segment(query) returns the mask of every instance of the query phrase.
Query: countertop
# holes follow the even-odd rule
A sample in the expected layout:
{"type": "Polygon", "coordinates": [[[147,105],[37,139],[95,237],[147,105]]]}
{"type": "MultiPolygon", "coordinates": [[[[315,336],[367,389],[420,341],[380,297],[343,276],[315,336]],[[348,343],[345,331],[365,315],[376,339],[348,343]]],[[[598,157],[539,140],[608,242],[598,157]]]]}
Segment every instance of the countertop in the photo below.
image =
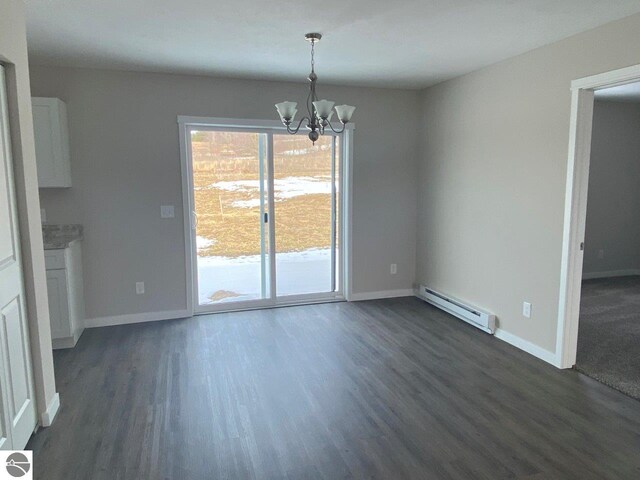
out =
{"type": "Polygon", "coordinates": [[[44,224],[42,226],[44,250],[62,249],[67,248],[73,243],[83,239],[83,226],[78,224],[44,224]]]}

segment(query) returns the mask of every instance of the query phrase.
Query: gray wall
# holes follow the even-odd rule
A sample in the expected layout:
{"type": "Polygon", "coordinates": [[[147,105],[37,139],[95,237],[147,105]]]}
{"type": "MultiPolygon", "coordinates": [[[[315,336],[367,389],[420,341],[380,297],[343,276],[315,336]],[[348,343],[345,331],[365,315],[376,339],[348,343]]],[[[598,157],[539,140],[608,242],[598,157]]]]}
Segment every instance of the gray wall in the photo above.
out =
{"type": "Polygon", "coordinates": [[[620,272],[640,269],[640,103],[627,103],[603,101],[596,101],[594,109],[591,155],[589,179],[583,275],[588,276],[604,272],[620,272]],[[603,259],[598,255],[603,250],[603,259]]]}
{"type": "MultiPolygon", "coordinates": [[[[32,95],[58,97],[67,103],[70,126],[73,188],[66,190],[41,190],[41,199],[49,223],[84,223],[86,233],[83,247],[86,305],[88,318],[184,309],[186,303],[183,227],[177,115],[186,115],[265,119],[277,119],[274,102],[304,98],[306,85],[303,73],[299,83],[265,82],[163,74],[41,67],[32,66],[32,95]],[[176,204],[177,217],[172,221],[159,218],[160,204],[176,204]],[[135,281],[146,281],[146,294],[135,295],[135,281]]],[[[419,114],[417,92],[385,89],[329,87],[321,85],[320,96],[356,105],[354,144],[353,238],[353,291],[359,293],[411,288],[415,276],[417,125],[419,114]],[[398,263],[398,275],[389,275],[389,263],[398,263]]]]}
{"type": "Polygon", "coordinates": [[[538,49],[425,90],[422,98],[423,112],[422,153],[419,167],[418,250],[417,281],[492,311],[498,316],[500,329],[551,352],[555,352],[558,311],[561,256],[570,111],[570,84],[573,79],[640,63],[640,42],[640,15],[635,15],[538,49]],[[522,301],[533,303],[532,318],[522,317],[522,301]]]}

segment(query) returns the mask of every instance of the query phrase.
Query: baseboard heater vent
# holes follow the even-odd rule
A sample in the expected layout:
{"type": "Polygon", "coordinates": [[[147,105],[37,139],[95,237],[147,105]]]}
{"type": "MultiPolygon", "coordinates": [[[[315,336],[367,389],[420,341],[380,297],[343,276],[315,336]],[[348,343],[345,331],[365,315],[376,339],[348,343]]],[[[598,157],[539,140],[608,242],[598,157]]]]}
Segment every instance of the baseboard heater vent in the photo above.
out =
{"type": "Polygon", "coordinates": [[[495,323],[496,318],[495,315],[484,312],[472,306],[467,305],[462,302],[430,289],[420,284],[419,291],[419,297],[439,308],[484,331],[491,334],[495,333],[495,323]]]}

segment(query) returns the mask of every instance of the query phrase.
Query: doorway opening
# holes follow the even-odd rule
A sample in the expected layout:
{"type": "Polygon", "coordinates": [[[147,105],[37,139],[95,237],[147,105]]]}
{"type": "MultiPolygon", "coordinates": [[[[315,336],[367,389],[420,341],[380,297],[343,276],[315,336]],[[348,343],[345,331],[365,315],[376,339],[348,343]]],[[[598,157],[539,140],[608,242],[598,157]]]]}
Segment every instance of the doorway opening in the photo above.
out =
{"type": "Polygon", "coordinates": [[[180,125],[183,148],[183,190],[188,209],[185,213],[189,291],[194,314],[344,299],[345,271],[345,218],[348,183],[345,172],[349,131],[339,135],[324,135],[313,145],[305,134],[290,135],[279,125],[256,121],[239,127],[235,120],[180,118],[180,125]]]}
{"type": "Polygon", "coordinates": [[[640,184],[640,82],[595,91],[589,172],[582,281],[576,364],[578,370],[614,388],[640,399],[640,241],[640,184]]]}
{"type": "Polygon", "coordinates": [[[635,203],[638,188],[634,183],[640,171],[640,143],[637,132],[640,127],[640,103],[632,106],[634,96],[640,101],[640,65],[577,80],[572,83],[572,103],[561,276],[561,283],[556,351],[557,365],[562,368],[574,367],[595,378],[632,396],[640,396],[640,379],[638,375],[640,324],[640,265],[640,247],[635,253],[638,235],[634,233],[637,210],[635,203]],[[633,151],[637,142],[638,153],[633,151]]]}

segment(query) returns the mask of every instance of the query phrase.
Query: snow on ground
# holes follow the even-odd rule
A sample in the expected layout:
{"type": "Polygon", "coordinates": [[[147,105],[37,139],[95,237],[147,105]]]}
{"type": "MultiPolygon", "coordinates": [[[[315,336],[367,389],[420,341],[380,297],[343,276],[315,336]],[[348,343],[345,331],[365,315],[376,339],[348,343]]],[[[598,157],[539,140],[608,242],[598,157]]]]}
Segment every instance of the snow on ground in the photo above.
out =
{"type": "MultiPolygon", "coordinates": [[[[200,304],[206,304],[255,299],[260,298],[261,286],[261,255],[253,255],[233,258],[213,256],[209,257],[198,257],[198,284],[200,304]],[[228,292],[236,295],[223,298],[215,302],[209,298],[217,292],[228,292]]],[[[329,292],[331,288],[331,256],[330,249],[312,249],[301,252],[291,252],[276,254],[277,282],[277,296],[308,293],[329,292]]]]}
{"type": "MultiPolygon", "coordinates": [[[[331,194],[331,178],[326,176],[310,177],[299,176],[301,177],[287,177],[280,179],[274,179],[274,197],[275,201],[281,201],[305,195],[314,194],[331,194]]],[[[259,191],[260,193],[260,184],[259,180],[238,180],[236,181],[219,181],[204,188],[209,188],[232,192],[240,192],[253,194],[257,197],[249,200],[238,200],[233,202],[232,206],[240,208],[252,208],[260,206],[259,191]]]]}
{"type": "Polygon", "coordinates": [[[196,236],[196,246],[198,251],[202,249],[204,249],[214,244],[216,240],[212,240],[202,236],[196,236]]]}

